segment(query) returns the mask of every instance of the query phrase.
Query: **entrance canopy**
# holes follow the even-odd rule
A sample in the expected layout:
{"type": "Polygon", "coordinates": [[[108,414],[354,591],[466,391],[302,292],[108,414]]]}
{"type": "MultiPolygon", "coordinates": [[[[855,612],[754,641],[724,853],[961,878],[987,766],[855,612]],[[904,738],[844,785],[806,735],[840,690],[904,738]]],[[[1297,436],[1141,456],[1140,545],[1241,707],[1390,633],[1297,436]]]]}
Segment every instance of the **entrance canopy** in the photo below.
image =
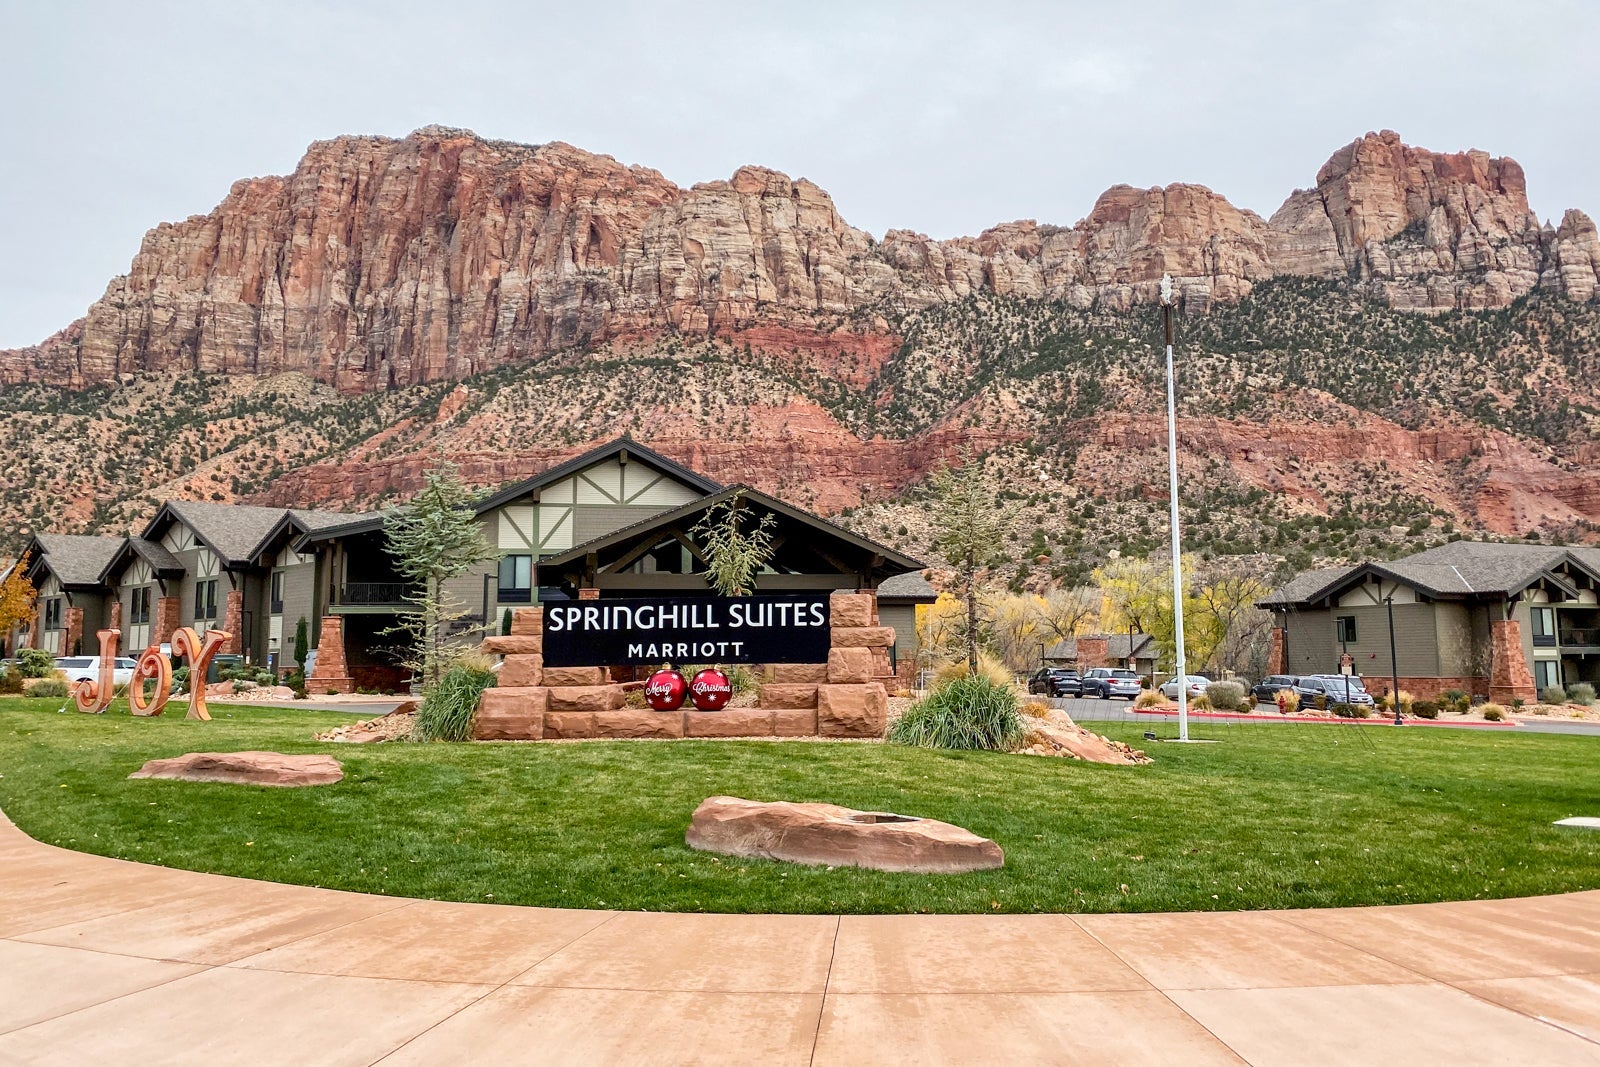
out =
{"type": "Polygon", "coordinates": [[[570,595],[582,588],[598,588],[603,595],[710,592],[705,577],[706,559],[692,530],[713,506],[738,497],[741,503],[743,529],[752,531],[765,515],[771,515],[774,556],[756,580],[757,591],[765,593],[806,590],[873,589],[885,578],[923,569],[926,565],[895,550],[851,532],[816,515],[743,485],[734,485],[538,561],[540,586],[562,586],[570,595]]]}

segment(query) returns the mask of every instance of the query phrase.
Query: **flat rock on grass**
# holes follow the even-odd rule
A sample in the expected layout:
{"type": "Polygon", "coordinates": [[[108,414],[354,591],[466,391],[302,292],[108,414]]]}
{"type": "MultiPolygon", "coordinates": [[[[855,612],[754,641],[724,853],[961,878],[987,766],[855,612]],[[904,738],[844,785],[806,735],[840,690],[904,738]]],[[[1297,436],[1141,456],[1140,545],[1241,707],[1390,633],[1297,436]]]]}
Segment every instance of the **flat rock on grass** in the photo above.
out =
{"type": "Polygon", "coordinates": [[[772,859],[818,866],[853,866],[885,871],[936,874],[995,869],[1004,865],[1004,853],[996,843],[950,823],[877,812],[867,812],[824,803],[758,802],[727,796],[713,796],[695,810],[685,838],[690,848],[730,855],[772,859]]]}
{"type": "Polygon", "coordinates": [[[262,751],[247,751],[230,753],[190,753],[175,758],[150,760],[129,778],[156,778],[203,782],[218,782],[280,787],[298,787],[336,783],[344,777],[339,761],[327,755],[291,755],[262,751]]]}

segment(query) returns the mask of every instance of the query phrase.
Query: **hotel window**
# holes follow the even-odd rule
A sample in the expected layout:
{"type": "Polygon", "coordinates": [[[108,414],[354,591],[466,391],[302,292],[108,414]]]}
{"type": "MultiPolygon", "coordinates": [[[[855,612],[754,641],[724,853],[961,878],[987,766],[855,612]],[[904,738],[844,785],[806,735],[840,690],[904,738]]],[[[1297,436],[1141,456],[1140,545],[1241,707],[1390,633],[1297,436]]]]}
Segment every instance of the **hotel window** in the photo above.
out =
{"type": "Polygon", "coordinates": [[[217,616],[217,579],[197,581],[195,589],[194,616],[196,620],[214,620],[217,616]]]}
{"type": "Polygon", "coordinates": [[[507,555],[499,560],[498,600],[503,603],[526,603],[532,600],[532,580],[533,572],[532,555],[507,555]]]}
{"type": "Polygon", "coordinates": [[[1533,666],[1536,687],[1542,690],[1546,688],[1560,685],[1560,663],[1555,660],[1535,660],[1533,666]]]}
{"type": "Polygon", "coordinates": [[[270,613],[276,615],[283,613],[283,599],[284,571],[274,571],[271,576],[270,597],[270,613]]]}
{"type": "Polygon", "coordinates": [[[146,624],[150,622],[151,599],[150,595],[151,589],[147,586],[134,588],[131,592],[130,601],[129,624],[146,624]]]}
{"type": "Polygon", "coordinates": [[[1533,644],[1540,647],[1554,647],[1557,643],[1555,625],[1554,612],[1553,608],[1541,608],[1537,607],[1531,609],[1531,620],[1533,644]]]}
{"type": "Polygon", "coordinates": [[[47,631],[62,630],[62,601],[60,597],[47,599],[44,603],[43,629],[47,631]]]}
{"type": "Polygon", "coordinates": [[[1336,628],[1336,640],[1343,644],[1353,643],[1357,641],[1356,620],[1354,616],[1341,616],[1335,618],[1336,628]]]}

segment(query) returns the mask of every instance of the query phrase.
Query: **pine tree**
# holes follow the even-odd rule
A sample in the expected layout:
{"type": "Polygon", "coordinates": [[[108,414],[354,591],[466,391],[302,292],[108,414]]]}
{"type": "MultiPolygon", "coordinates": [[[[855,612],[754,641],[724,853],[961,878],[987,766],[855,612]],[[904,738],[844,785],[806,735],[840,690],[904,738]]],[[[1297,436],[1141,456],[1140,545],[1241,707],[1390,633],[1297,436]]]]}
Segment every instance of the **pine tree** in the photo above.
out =
{"type": "Polygon", "coordinates": [[[750,531],[744,530],[742,520],[744,510],[742,494],[737,494],[728,500],[712,505],[691,532],[696,537],[707,560],[707,581],[723,596],[746,596],[754,591],[757,574],[775,552],[771,532],[776,520],[771,513],[764,514],[750,531]]]}
{"type": "Polygon", "coordinates": [[[307,619],[303,616],[298,619],[295,630],[293,646],[293,652],[296,665],[303,673],[309,649],[308,628],[307,619]]]}
{"type": "Polygon", "coordinates": [[[999,500],[986,481],[982,463],[963,453],[961,467],[941,469],[930,477],[929,490],[934,536],[933,546],[943,560],[957,571],[959,594],[967,609],[961,636],[964,641],[969,672],[976,675],[979,630],[978,599],[975,583],[978,569],[997,561],[996,555],[1015,523],[1018,507],[999,500]]]}
{"type": "Polygon", "coordinates": [[[384,525],[388,551],[401,574],[415,587],[404,597],[410,606],[405,623],[395,628],[409,636],[412,647],[408,664],[428,686],[437,682],[450,659],[448,624],[466,615],[444,585],[479,564],[499,558],[487,542],[472,507],[473,495],[460,479],[457,467],[446,462],[425,472],[425,486],[406,508],[389,512],[384,525]]]}

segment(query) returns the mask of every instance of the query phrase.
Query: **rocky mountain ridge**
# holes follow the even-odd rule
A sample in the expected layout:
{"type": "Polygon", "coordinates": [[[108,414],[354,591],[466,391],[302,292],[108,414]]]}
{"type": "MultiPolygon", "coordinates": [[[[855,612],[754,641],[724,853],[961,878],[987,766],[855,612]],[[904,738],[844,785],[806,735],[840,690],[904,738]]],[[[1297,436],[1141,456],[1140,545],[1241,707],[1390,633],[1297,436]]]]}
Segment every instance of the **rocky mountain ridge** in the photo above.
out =
{"type": "Polygon", "coordinates": [[[127,275],[115,279],[83,319],[36,346],[0,352],[0,382],[36,382],[78,388],[145,371],[306,375],[352,394],[451,380],[591,346],[650,351],[670,339],[717,339],[794,359],[864,385],[904,346],[900,322],[907,313],[979,295],[1060,301],[1074,307],[1126,310],[1151,300],[1163,272],[1175,276],[1190,312],[1239,302],[1263,281],[1288,276],[1335,280],[1392,307],[1425,311],[1504,307],[1531,293],[1555,293],[1581,303],[1596,299],[1600,244],[1593,221],[1574,209],[1553,228],[1531,214],[1520,165],[1479,151],[1444,155],[1406,146],[1391,132],[1368,134],[1333,155],[1309,190],[1295,191],[1267,221],[1201,186],[1113,187],[1071,228],[1014,221],[971,238],[936,241],[908,230],[890,230],[881,242],[843,221],[828,194],[813,183],[759,167],[742,167],[729,179],[680,188],[657,172],[557,143],[528,147],[431,126],[402,139],[346,137],[313,144],[292,175],[241,180],[213,212],[149,231],[127,275]]]}

